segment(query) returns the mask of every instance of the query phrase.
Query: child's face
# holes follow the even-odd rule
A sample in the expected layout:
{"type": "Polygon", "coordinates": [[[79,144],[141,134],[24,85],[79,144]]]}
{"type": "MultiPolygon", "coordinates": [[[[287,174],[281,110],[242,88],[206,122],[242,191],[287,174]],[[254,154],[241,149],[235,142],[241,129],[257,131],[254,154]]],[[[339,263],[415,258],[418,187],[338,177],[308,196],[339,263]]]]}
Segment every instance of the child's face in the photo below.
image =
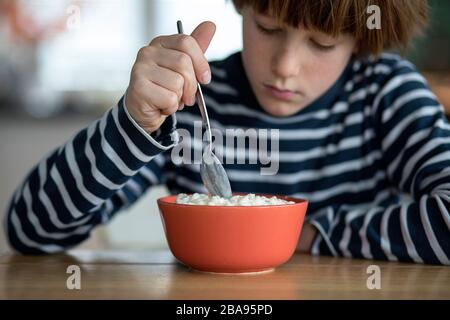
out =
{"type": "Polygon", "coordinates": [[[355,49],[355,39],[349,35],[342,35],[337,38],[333,38],[323,33],[305,29],[278,25],[275,19],[256,13],[252,8],[247,6],[241,12],[243,19],[243,63],[252,88],[260,105],[269,113],[275,116],[288,116],[294,114],[318,98],[333,85],[343,71],[355,49]]]}

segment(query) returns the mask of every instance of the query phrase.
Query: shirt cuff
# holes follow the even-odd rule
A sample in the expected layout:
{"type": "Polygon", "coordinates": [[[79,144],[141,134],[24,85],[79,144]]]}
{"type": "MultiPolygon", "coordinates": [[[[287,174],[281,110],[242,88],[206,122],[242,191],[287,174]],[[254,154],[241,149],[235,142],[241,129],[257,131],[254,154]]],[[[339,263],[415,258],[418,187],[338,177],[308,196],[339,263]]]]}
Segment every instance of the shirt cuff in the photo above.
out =
{"type": "Polygon", "coordinates": [[[129,129],[135,136],[139,134],[141,145],[150,142],[151,146],[155,147],[162,151],[167,150],[178,144],[179,140],[179,136],[176,130],[176,126],[177,122],[176,118],[175,113],[167,117],[165,121],[157,131],[151,134],[147,133],[133,118],[130,114],[126,106],[125,101],[126,93],[121,99],[119,103],[119,108],[121,108],[130,124],[129,129]]]}
{"type": "Polygon", "coordinates": [[[312,243],[311,253],[314,255],[320,255],[318,254],[326,255],[330,255],[337,256],[337,253],[331,241],[329,234],[331,230],[331,226],[333,219],[334,215],[334,211],[333,207],[328,207],[321,211],[320,211],[307,219],[307,222],[314,226],[318,230],[317,234],[313,240],[312,243]]]}

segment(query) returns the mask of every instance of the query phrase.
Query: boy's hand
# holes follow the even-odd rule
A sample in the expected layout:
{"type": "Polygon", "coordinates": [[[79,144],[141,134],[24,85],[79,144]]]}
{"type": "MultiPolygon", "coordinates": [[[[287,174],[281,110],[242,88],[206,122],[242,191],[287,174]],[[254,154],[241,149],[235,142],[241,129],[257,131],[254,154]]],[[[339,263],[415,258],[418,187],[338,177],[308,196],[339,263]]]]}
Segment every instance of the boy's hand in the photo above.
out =
{"type": "Polygon", "coordinates": [[[163,36],[153,39],[149,45],[140,49],[135,63],[132,69],[126,100],[126,107],[132,117],[146,132],[150,134],[158,129],[167,117],[186,105],[191,106],[195,104],[195,96],[198,81],[204,84],[210,83],[211,75],[210,67],[204,55],[215,32],[215,25],[211,22],[203,22],[189,35],[178,35],[163,36]]]}
{"type": "Polygon", "coordinates": [[[312,225],[308,223],[309,224],[304,224],[304,225],[301,232],[300,238],[298,242],[296,251],[300,252],[301,253],[310,253],[311,251],[312,243],[317,233],[317,232],[316,228],[312,225]]]}

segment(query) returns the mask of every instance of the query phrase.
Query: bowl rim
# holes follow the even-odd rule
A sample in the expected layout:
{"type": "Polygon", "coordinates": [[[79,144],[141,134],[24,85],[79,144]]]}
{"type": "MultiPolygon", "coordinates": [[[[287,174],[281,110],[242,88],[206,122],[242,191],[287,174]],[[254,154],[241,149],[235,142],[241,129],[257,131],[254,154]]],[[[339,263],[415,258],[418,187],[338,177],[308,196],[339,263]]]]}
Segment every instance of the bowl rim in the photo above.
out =
{"type": "MultiPolygon", "coordinates": [[[[269,207],[274,208],[286,207],[291,206],[307,205],[310,203],[307,199],[291,197],[290,196],[273,194],[257,193],[253,194],[260,196],[271,197],[275,196],[283,200],[296,202],[293,204],[263,205],[241,206],[210,205],[186,204],[181,204],[171,201],[167,201],[168,198],[176,198],[177,195],[172,194],[158,198],[157,201],[158,204],[163,203],[166,205],[170,205],[180,207],[202,207],[225,208],[265,208],[269,207]]],[[[234,192],[231,194],[236,195],[248,194],[250,193],[238,192],[234,192]]],[[[188,195],[192,195],[194,193],[184,193],[188,195]]]]}

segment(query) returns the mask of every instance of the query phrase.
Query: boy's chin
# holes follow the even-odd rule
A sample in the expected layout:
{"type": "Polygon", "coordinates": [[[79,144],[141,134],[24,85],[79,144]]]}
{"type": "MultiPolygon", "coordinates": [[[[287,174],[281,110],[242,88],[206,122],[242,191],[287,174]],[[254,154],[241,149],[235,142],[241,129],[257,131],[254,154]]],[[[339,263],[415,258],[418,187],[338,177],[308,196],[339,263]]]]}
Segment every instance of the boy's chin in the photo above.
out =
{"type": "Polygon", "coordinates": [[[295,114],[305,107],[305,105],[301,104],[279,103],[269,103],[265,105],[262,105],[262,108],[269,114],[273,116],[280,117],[287,117],[291,116],[295,114]]]}

